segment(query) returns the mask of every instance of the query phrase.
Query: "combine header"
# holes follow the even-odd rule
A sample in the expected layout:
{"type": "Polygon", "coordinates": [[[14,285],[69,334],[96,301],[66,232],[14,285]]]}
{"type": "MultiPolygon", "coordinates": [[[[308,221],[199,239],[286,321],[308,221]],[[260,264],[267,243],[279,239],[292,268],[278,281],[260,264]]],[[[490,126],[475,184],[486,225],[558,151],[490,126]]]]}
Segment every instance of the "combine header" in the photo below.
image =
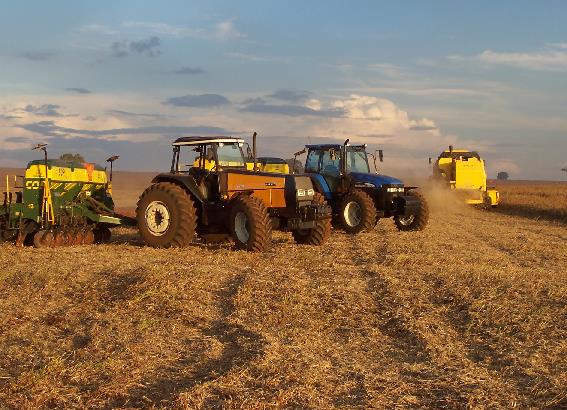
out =
{"type": "MultiPolygon", "coordinates": [[[[0,209],[0,242],[15,240],[17,245],[32,244],[37,247],[62,246],[108,242],[111,234],[109,227],[124,224],[131,224],[131,220],[114,214],[114,205],[111,195],[111,186],[107,179],[105,169],[96,164],[88,163],[71,163],[60,160],[48,159],[46,144],[41,144],[34,148],[44,151],[44,159],[31,161],[27,166],[24,177],[6,176],[6,189],[0,209]]],[[[111,165],[119,157],[115,156],[107,160],[111,165]]]]}
{"type": "MultiPolygon", "coordinates": [[[[449,145],[449,149],[442,152],[433,166],[433,180],[439,182],[459,194],[464,199],[467,204],[479,205],[495,207],[499,204],[499,192],[493,187],[487,187],[487,177],[485,169],[485,164],[476,151],[471,151],[460,149],[454,149],[449,145]]],[[[431,165],[431,158],[428,159],[431,165]]]]}

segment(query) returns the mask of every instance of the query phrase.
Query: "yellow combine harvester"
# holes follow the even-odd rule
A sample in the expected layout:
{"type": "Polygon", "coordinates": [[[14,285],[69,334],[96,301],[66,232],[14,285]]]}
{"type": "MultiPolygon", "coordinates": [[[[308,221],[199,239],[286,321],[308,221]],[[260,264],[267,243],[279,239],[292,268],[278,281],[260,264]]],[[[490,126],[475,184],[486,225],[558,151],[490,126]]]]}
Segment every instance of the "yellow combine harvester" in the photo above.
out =
{"type": "Polygon", "coordinates": [[[449,149],[442,152],[433,166],[433,179],[442,183],[462,196],[467,204],[490,206],[494,207],[498,205],[499,201],[499,192],[493,187],[487,187],[487,177],[485,169],[485,164],[476,151],[472,151],[461,149],[454,149],[451,145],[449,149]]]}

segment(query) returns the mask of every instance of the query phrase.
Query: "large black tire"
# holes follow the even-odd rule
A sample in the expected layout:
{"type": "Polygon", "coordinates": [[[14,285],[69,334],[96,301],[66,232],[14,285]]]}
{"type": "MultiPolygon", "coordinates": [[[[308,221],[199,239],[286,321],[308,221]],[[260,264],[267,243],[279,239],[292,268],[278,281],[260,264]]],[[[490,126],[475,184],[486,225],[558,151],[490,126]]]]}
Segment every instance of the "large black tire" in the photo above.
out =
{"type": "Polygon", "coordinates": [[[268,249],[271,244],[272,225],[268,213],[267,209],[261,199],[247,195],[240,195],[232,200],[229,218],[230,233],[235,242],[236,248],[249,251],[262,252],[268,249]]]}
{"type": "Polygon", "coordinates": [[[377,219],[375,204],[371,197],[363,191],[355,190],[344,196],[340,204],[339,213],[339,217],[340,225],[345,232],[352,234],[357,234],[363,231],[369,232],[372,231],[376,224],[376,217],[377,219]]]}
{"type": "Polygon", "coordinates": [[[429,209],[428,204],[424,196],[419,193],[415,191],[409,191],[407,195],[418,197],[420,201],[420,210],[418,214],[407,217],[403,217],[399,216],[394,217],[394,222],[399,231],[421,231],[425,229],[428,223],[429,219],[429,209]]]}
{"type": "MultiPolygon", "coordinates": [[[[327,240],[330,235],[332,227],[331,224],[331,218],[318,219],[315,223],[314,228],[297,230],[292,231],[292,235],[296,243],[308,245],[322,245],[327,240]]],[[[315,192],[313,203],[319,205],[326,205],[327,203],[323,195],[315,192]]]]}
{"type": "Polygon", "coordinates": [[[181,247],[189,245],[194,238],[197,224],[196,212],[192,198],[188,195],[184,189],[172,183],[161,182],[152,185],[143,192],[137,204],[136,216],[139,232],[143,240],[150,246],[158,248],[181,247]]]}

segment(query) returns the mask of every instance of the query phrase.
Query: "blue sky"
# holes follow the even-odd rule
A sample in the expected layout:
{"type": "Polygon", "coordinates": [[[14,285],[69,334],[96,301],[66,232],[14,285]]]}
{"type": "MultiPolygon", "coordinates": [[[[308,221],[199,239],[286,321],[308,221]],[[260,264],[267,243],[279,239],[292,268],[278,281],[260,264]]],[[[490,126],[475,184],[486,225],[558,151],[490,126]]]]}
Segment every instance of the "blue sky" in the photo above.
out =
{"type": "Polygon", "coordinates": [[[218,133],[248,137],[254,129],[261,134],[261,153],[286,157],[310,140],[353,140],[386,150],[385,172],[407,175],[427,173],[427,156],[436,156],[447,144],[480,150],[493,177],[497,171],[508,171],[514,178],[560,179],[565,177],[567,142],[567,3],[556,1],[537,2],[517,1],[485,2],[425,1],[389,2],[368,1],[146,2],[135,1],[57,2],[36,2],[4,4],[0,22],[0,166],[19,166],[36,155],[28,150],[33,143],[48,141],[53,156],[70,150],[82,152],[90,160],[102,162],[109,154],[120,153],[122,169],[167,169],[171,139],[179,135],[218,133]]]}

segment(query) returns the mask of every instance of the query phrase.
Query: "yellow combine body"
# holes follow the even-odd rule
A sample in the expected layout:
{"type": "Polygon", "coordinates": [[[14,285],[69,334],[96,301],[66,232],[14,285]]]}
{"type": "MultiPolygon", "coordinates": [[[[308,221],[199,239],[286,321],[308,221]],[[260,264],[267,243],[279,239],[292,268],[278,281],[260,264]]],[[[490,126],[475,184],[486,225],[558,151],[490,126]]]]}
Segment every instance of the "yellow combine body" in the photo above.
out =
{"type": "Polygon", "coordinates": [[[264,172],[289,174],[290,172],[288,163],[284,160],[280,158],[270,157],[260,157],[258,160],[259,171],[264,172]]]}
{"type": "Polygon", "coordinates": [[[493,187],[487,187],[487,178],[484,160],[482,160],[477,152],[461,149],[455,149],[451,148],[442,152],[433,166],[433,178],[438,181],[441,181],[461,196],[467,204],[480,205],[485,205],[494,207],[498,205],[499,201],[499,192],[493,187]]]}

